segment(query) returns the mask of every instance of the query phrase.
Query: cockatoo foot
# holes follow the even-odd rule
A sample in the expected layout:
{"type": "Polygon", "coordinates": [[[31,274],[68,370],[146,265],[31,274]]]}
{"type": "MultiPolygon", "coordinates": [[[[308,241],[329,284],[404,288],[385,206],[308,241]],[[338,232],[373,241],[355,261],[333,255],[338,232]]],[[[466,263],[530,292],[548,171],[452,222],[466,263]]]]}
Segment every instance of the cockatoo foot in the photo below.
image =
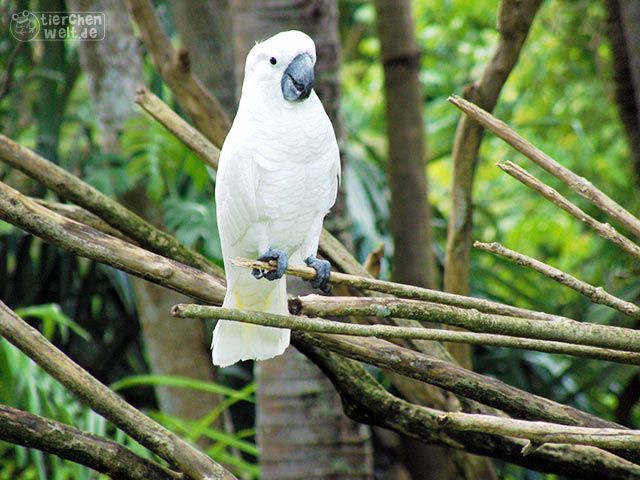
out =
{"type": "Polygon", "coordinates": [[[316,258],[313,254],[305,259],[305,263],[310,267],[316,269],[316,277],[311,282],[312,287],[319,289],[326,294],[331,293],[331,286],[329,285],[329,281],[331,269],[331,265],[329,261],[316,258]]]}
{"type": "Polygon", "coordinates": [[[258,258],[259,261],[268,262],[274,259],[277,263],[276,270],[270,271],[265,271],[258,269],[252,269],[252,275],[257,279],[264,278],[268,280],[278,280],[283,276],[288,266],[288,254],[281,250],[270,247],[267,251],[258,258]]]}

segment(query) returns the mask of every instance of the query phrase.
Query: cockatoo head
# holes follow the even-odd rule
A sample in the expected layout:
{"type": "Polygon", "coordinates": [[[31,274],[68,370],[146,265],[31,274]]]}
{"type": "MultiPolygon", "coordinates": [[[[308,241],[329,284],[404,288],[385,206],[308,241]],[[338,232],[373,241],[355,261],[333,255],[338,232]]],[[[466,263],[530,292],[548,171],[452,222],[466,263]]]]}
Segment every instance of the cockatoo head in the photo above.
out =
{"type": "Polygon", "coordinates": [[[258,89],[272,97],[278,95],[287,102],[301,102],[308,98],[312,91],[314,80],[314,67],[316,60],[315,44],[311,38],[301,31],[292,30],[279,33],[262,42],[256,44],[248,54],[245,66],[245,74],[243,88],[243,97],[248,89],[254,90],[258,89]]]}

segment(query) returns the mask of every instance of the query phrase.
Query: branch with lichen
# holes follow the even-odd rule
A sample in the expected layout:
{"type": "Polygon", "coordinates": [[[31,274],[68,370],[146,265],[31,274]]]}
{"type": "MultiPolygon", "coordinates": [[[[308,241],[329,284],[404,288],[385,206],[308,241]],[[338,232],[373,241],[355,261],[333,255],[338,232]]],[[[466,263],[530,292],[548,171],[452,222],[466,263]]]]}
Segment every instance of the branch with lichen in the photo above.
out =
{"type": "Polygon", "coordinates": [[[220,277],[224,276],[222,270],[203,256],[187,248],[171,235],[155,227],[122,205],[75,176],[23,146],[0,134],[0,161],[22,172],[56,193],[61,197],[84,208],[147,249],[220,277]]]}
{"type": "MultiPolygon", "coordinates": [[[[391,339],[395,338],[428,340],[523,349],[591,358],[629,364],[640,365],[640,353],[599,348],[568,343],[498,335],[427,328],[404,327],[392,325],[360,325],[304,316],[282,315],[260,312],[190,304],[178,304],[173,307],[172,315],[179,318],[224,319],[257,325],[292,329],[298,331],[312,333],[329,333],[333,334],[391,339]]],[[[303,310],[306,302],[315,300],[309,297],[299,297],[293,301],[294,309],[301,307],[303,310]]]]}
{"type": "Polygon", "coordinates": [[[184,479],[183,475],[173,471],[151,460],[141,457],[119,443],[85,432],[70,426],[4,405],[0,405],[0,440],[31,448],[35,448],[85,466],[115,478],[125,478],[135,480],[177,480],[184,479]]]}
{"type": "Polygon", "coordinates": [[[37,330],[21,319],[0,301],[0,334],[24,353],[54,378],[76,395],[87,405],[95,411],[109,420],[140,443],[154,452],[195,480],[231,480],[235,478],[223,468],[201,452],[130,405],[74,362],[52,344],[37,330]]]}
{"type": "Polygon", "coordinates": [[[640,307],[632,303],[621,299],[609,293],[601,287],[596,287],[554,267],[546,264],[538,260],[507,248],[500,244],[495,242],[491,243],[486,243],[475,241],[474,248],[495,254],[508,259],[519,265],[527,267],[540,273],[551,279],[576,291],[589,298],[592,302],[608,306],[622,313],[631,317],[640,319],[640,307]]]}
{"type": "Polygon", "coordinates": [[[568,319],[561,319],[548,322],[544,322],[513,317],[494,315],[431,302],[392,298],[324,297],[314,295],[300,298],[294,313],[317,317],[347,316],[394,317],[407,318],[423,322],[441,323],[458,327],[477,332],[553,341],[632,352],[640,352],[640,332],[633,329],[592,324],[568,319]]]}

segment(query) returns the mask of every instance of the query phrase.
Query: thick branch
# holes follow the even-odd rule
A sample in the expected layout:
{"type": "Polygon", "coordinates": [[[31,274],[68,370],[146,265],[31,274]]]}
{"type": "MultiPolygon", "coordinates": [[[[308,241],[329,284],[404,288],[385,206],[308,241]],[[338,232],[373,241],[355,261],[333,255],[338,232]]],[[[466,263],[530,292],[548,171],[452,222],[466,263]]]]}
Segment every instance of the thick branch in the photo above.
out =
{"type": "Polygon", "coordinates": [[[567,273],[533,258],[512,250],[506,248],[501,244],[494,242],[490,244],[476,241],[474,247],[506,258],[520,265],[528,267],[584,295],[595,303],[606,305],[626,315],[636,318],[640,318],[640,307],[632,303],[623,300],[607,292],[601,287],[596,287],[588,283],[578,279],[567,273]]]}
{"type": "Polygon", "coordinates": [[[144,87],[139,87],[136,92],[135,102],[138,104],[158,122],[162,125],[194,152],[196,153],[203,162],[214,169],[218,168],[220,150],[216,147],[196,129],[189,124],[171,109],[158,97],[144,87]]]}
{"type": "Polygon", "coordinates": [[[602,223],[593,218],[567,199],[554,189],[540,181],[534,176],[522,168],[512,162],[507,162],[503,163],[498,163],[498,167],[550,201],[591,228],[602,237],[618,246],[628,253],[639,259],[640,259],[640,246],[639,246],[621,234],[609,224],[602,223]]]}
{"type": "Polygon", "coordinates": [[[566,184],[570,188],[618,221],[636,236],[640,238],[640,220],[634,216],[611,198],[591,184],[587,179],[579,176],[556,161],[533,145],[517,133],[506,124],[481,108],[466,100],[455,95],[449,97],[449,101],[473,119],[489,130],[551,174],[566,184]]]}
{"type": "Polygon", "coordinates": [[[401,432],[429,443],[437,443],[479,454],[492,456],[533,469],[575,476],[586,479],[600,480],[604,478],[626,480],[640,477],[640,468],[614,455],[595,448],[564,445],[545,445],[524,457],[521,452],[526,442],[508,437],[459,431],[437,423],[440,415],[437,410],[417,406],[395,397],[382,388],[361,365],[325,350],[308,334],[296,333],[293,338],[296,345],[319,366],[331,380],[343,399],[343,406],[347,414],[358,421],[381,426],[401,432]]]}
{"type": "Polygon", "coordinates": [[[115,479],[152,480],[173,480],[184,479],[183,475],[172,471],[153,461],[139,456],[119,443],[90,434],[70,426],[4,405],[0,405],[0,439],[15,444],[44,451],[104,473],[115,479]]]}
{"type": "Polygon", "coordinates": [[[220,302],[224,296],[225,288],[219,280],[204,272],[153,253],[136,246],[100,232],[88,226],[64,217],[37,204],[0,181],[0,218],[48,241],[62,246],[66,249],[84,257],[92,259],[202,300],[220,302]]]}
{"type": "Polygon", "coordinates": [[[172,236],[158,229],[117,202],[63,169],[26,148],[19,145],[7,137],[0,135],[0,161],[23,172],[64,198],[86,209],[141,245],[148,249],[217,276],[224,277],[221,269],[201,255],[188,249],[172,236]]]}
{"type": "Polygon", "coordinates": [[[397,317],[414,319],[423,322],[438,322],[479,332],[539,339],[633,352],[640,352],[640,332],[632,329],[585,323],[567,319],[556,320],[551,322],[542,322],[520,318],[494,315],[433,303],[402,299],[386,298],[331,297],[309,296],[300,301],[297,313],[318,317],[349,316],[397,317]]]}
{"type": "Polygon", "coordinates": [[[615,449],[640,450],[640,431],[610,428],[591,428],[559,425],[547,422],[533,422],[487,415],[469,414],[453,412],[443,414],[438,420],[441,425],[449,426],[462,431],[483,433],[527,439],[538,446],[547,443],[556,443],[592,446],[611,450],[615,449]]]}
{"type": "Polygon", "coordinates": [[[189,55],[185,49],[175,50],[163,29],[154,9],[152,2],[148,0],[127,0],[127,5],[130,13],[138,27],[145,45],[159,73],[174,93],[176,99],[191,118],[198,129],[220,149],[230,128],[231,123],[223,108],[215,98],[191,72],[189,55]]]}
{"type": "MultiPolygon", "coordinates": [[[[353,275],[332,271],[329,280],[332,284],[343,285],[360,289],[379,292],[404,298],[428,301],[470,309],[475,309],[482,312],[545,321],[562,319],[563,317],[536,311],[524,309],[488,300],[443,292],[435,290],[361,276],[353,275]]],[[[272,263],[240,259],[232,260],[234,264],[248,268],[272,271],[277,267],[272,263]]],[[[314,280],[316,272],[313,268],[291,266],[286,270],[286,274],[299,277],[306,280],[314,280]]]]}
{"type": "MultiPolygon", "coordinates": [[[[623,363],[640,365],[640,354],[575,345],[564,343],[488,334],[452,331],[448,330],[387,325],[361,325],[308,317],[280,315],[268,313],[189,304],[180,304],[173,307],[172,314],[178,318],[223,319],[258,325],[293,329],[299,331],[313,333],[329,333],[341,335],[384,338],[422,339],[427,340],[516,348],[593,358],[623,363]]],[[[306,297],[299,297],[293,303],[293,309],[304,302],[306,297]]]]}
{"type": "Polygon", "coordinates": [[[106,418],[139,442],[191,477],[195,480],[230,480],[235,478],[222,467],[178,437],[130,405],[93,377],[53,345],[35,329],[31,327],[0,301],[0,334],[76,395],[92,409],[106,418]]]}

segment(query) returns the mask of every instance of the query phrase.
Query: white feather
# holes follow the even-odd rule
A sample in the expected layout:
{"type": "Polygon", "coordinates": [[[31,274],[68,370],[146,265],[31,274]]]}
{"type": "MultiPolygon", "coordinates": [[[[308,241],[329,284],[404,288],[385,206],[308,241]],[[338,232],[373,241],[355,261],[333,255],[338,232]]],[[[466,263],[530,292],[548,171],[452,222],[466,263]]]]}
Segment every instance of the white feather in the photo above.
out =
{"type": "MultiPolygon", "coordinates": [[[[292,264],[299,263],[308,256],[316,253],[323,219],[335,201],[340,167],[338,146],[331,123],[314,90],[305,101],[292,103],[284,99],[279,85],[283,70],[299,53],[308,53],[315,60],[315,46],[310,38],[301,32],[292,31],[281,33],[255,46],[248,55],[242,94],[237,115],[222,149],[216,183],[217,216],[228,287],[223,306],[281,314],[288,314],[285,277],[276,281],[256,280],[247,269],[235,267],[230,261],[237,257],[256,258],[272,247],[288,252],[292,264]],[[270,56],[278,59],[278,69],[269,63],[270,56]]],[[[289,343],[290,330],[256,326],[223,320],[215,328],[212,345],[213,364],[226,366],[245,359],[266,359],[283,353],[289,343]]]]}

